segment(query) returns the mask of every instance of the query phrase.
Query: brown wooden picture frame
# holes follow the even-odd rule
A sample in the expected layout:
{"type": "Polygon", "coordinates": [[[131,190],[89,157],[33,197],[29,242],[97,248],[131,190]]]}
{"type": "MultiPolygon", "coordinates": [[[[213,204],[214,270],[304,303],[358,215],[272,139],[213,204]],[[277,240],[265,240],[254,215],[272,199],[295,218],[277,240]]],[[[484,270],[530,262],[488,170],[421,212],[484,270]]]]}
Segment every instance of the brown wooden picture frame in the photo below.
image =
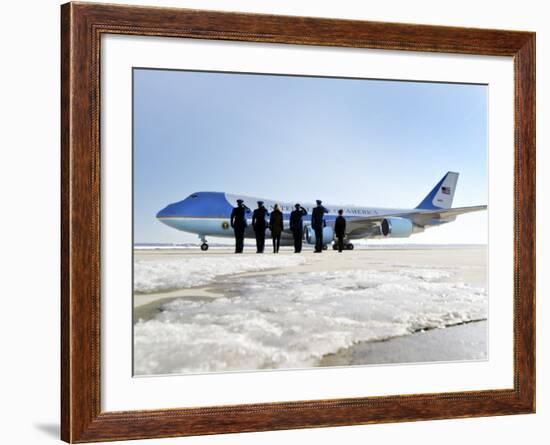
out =
{"type": "Polygon", "coordinates": [[[70,443],[300,428],[527,413],[535,412],[535,33],[525,32],[312,18],[84,3],[68,3],[61,6],[61,200],[61,270],[61,438],[70,443]],[[119,34],[293,44],[507,56],[513,57],[515,73],[514,268],[514,389],[288,402],[124,412],[102,412],[100,400],[100,304],[100,164],[100,59],[102,34],[119,34]]]}

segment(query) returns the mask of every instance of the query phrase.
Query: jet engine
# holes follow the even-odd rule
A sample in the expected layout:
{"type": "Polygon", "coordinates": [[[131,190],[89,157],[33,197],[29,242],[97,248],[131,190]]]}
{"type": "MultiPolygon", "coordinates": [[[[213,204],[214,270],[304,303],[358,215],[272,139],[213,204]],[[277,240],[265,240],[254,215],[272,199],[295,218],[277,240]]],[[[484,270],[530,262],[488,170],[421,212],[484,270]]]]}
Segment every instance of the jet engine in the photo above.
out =
{"type": "Polygon", "coordinates": [[[384,237],[401,238],[405,238],[410,236],[415,230],[413,223],[409,219],[405,218],[395,217],[390,217],[382,220],[381,227],[381,233],[384,237]]]}
{"type": "MultiPolygon", "coordinates": [[[[326,245],[332,242],[334,238],[334,232],[332,227],[327,226],[323,228],[323,244],[326,245]]],[[[314,229],[310,226],[305,226],[305,239],[308,244],[315,245],[316,243],[316,238],[314,229]]]]}

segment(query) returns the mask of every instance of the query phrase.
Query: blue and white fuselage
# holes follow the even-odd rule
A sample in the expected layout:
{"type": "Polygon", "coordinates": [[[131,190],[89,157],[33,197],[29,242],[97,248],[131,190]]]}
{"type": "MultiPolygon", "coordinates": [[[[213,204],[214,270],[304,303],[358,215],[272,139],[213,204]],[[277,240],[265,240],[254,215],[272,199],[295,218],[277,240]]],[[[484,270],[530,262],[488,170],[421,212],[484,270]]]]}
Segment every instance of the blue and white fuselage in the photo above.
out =
{"type": "MultiPolygon", "coordinates": [[[[343,209],[343,215],[346,219],[346,241],[351,247],[350,239],[371,238],[407,237],[415,233],[422,232],[428,227],[435,226],[454,221],[457,215],[469,212],[486,209],[485,205],[452,209],[451,206],[459,173],[448,172],[416,208],[386,208],[323,204],[328,211],[325,215],[326,226],[323,235],[323,241],[325,245],[332,242],[334,237],[333,228],[339,209],[343,209]]],[[[294,209],[295,202],[283,202],[269,199],[218,192],[196,192],[181,201],[170,204],[157,213],[156,218],[163,223],[178,230],[196,234],[203,240],[203,249],[206,250],[206,236],[223,237],[234,237],[234,232],[230,225],[230,215],[238,199],[242,199],[246,207],[250,209],[247,213],[248,226],[245,232],[245,237],[254,238],[254,234],[251,224],[252,212],[257,206],[257,201],[263,201],[269,213],[277,203],[283,213],[284,227],[281,243],[288,245],[292,243],[292,235],[288,229],[290,214],[294,209]]],[[[314,234],[310,227],[311,221],[311,212],[315,205],[310,203],[300,203],[309,213],[303,217],[305,242],[315,244],[314,234]]]]}

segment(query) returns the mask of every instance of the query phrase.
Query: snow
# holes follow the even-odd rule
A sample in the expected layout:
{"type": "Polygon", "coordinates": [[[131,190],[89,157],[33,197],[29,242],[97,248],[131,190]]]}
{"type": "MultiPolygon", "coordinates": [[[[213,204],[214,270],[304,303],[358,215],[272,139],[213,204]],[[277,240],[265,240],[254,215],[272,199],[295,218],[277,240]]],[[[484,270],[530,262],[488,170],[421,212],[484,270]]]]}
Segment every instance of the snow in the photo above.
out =
{"type": "Polygon", "coordinates": [[[232,275],[247,272],[265,271],[273,268],[295,266],[303,264],[307,261],[304,256],[248,255],[211,255],[198,258],[194,257],[184,258],[180,257],[171,259],[139,259],[134,262],[134,293],[146,293],[166,291],[176,289],[188,288],[206,284],[223,275],[232,275]]]}
{"type": "MultiPolygon", "coordinates": [[[[430,328],[439,328],[487,317],[487,294],[485,288],[471,286],[456,279],[452,270],[417,267],[408,267],[395,270],[361,270],[310,272],[244,277],[228,279],[226,296],[210,300],[187,298],[177,299],[163,305],[160,312],[152,319],[136,323],[134,331],[136,373],[140,375],[308,367],[316,365],[322,356],[361,341],[381,340],[430,328]]],[[[220,273],[274,267],[276,257],[226,262],[212,265],[212,258],[192,270],[179,262],[161,265],[170,272],[172,285],[178,285],[177,271],[185,270],[186,280],[203,280],[204,268],[208,267],[208,280],[220,273]],[[192,277],[200,271],[201,277],[192,277]]],[[[156,287],[152,275],[148,274],[148,280],[143,280],[140,288],[156,287]]]]}

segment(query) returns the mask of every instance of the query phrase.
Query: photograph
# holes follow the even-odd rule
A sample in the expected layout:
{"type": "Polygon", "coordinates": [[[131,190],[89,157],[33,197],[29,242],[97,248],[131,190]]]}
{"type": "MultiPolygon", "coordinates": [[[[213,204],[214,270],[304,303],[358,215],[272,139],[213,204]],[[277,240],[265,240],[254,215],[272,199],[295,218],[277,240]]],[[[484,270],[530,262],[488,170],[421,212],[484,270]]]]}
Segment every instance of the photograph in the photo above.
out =
{"type": "Polygon", "coordinates": [[[488,85],[482,84],[229,72],[194,71],[133,67],[133,374],[139,376],[270,370],[487,360],[488,298],[487,286],[488,212],[488,85]]]}

